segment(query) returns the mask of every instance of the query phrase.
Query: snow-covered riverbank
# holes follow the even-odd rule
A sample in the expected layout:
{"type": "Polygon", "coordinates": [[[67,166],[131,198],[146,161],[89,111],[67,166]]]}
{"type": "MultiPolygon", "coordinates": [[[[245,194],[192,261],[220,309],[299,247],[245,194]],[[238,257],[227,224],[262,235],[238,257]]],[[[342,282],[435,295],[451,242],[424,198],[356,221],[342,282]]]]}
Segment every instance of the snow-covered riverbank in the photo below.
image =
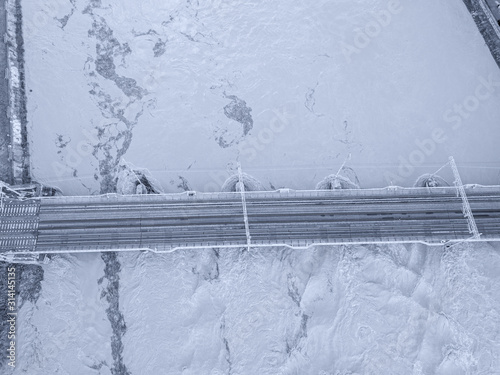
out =
{"type": "MultiPolygon", "coordinates": [[[[8,90],[8,107],[6,113],[7,120],[10,125],[8,131],[9,140],[8,149],[8,164],[11,169],[10,173],[12,178],[11,183],[21,184],[30,182],[30,162],[28,146],[27,125],[27,113],[25,85],[25,68],[24,45],[22,21],[23,17],[22,9],[20,0],[7,0],[5,3],[6,19],[4,41],[6,48],[6,56],[5,77],[8,90]]],[[[1,129],[5,131],[8,129],[1,129]]]]}

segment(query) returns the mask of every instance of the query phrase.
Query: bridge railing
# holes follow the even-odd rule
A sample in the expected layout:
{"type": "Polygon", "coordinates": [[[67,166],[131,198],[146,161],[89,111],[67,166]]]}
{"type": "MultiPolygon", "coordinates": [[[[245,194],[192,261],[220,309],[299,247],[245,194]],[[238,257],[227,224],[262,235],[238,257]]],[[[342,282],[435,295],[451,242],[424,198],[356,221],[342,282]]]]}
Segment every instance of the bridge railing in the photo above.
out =
{"type": "MultiPolygon", "coordinates": [[[[456,193],[455,187],[412,188],[408,188],[396,186],[391,186],[386,188],[326,190],[296,190],[290,189],[284,190],[252,192],[246,191],[245,195],[247,199],[272,199],[282,197],[316,198],[335,197],[365,197],[385,195],[386,196],[409,196],[420,195],[424,196],[433,195],[448,195],[456,193]]],[[[51,197],[31,198],[33,199],[48,203],[55,202],[62,204],[80,203],[102,201],[103,203],[124,202],[145,202],[171,201],[222,200],[232,200],[237,201],[241,200],[241,192],[218,192],[214,193],[194,192],[184,192],[182,193],[156,194],[146,195],[129,195],[107,194],[95,196],[65,196],[51,197]]],[[[500,191],[500,186],[464,185],[464,189],[469,193],[490,194],[498,194],[500,191]]]]}

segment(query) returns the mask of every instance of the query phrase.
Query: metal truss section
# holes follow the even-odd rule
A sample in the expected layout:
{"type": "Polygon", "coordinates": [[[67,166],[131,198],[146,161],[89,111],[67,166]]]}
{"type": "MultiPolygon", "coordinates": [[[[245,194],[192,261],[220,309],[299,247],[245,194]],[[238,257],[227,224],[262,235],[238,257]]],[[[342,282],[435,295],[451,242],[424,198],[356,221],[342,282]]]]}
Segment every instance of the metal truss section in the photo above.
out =
{"type": "Polygon", "coordinates": [[[241,196],[242,202],[244,219],[246,236],[247,242],[247,250],[250,251],[251,245],[251,236],[250,234],[248,218],[246,201],[245,192],[245,188],[244,186],[242,172],[240,163],[238,163],[238,170],[239,188],[241,196]]]}
{"type": "Polygon", "coordinates": [[[462,202],[462,208],[464,216],[468,222],[468,227],[473,239],[479,239],[480,235],[473,215],[470,206],[460,175],[457,167],[453,157],[449,156],[449,161],[455,178],[454,183],[457,189],[457,195],[461,196],[462,202]]]}

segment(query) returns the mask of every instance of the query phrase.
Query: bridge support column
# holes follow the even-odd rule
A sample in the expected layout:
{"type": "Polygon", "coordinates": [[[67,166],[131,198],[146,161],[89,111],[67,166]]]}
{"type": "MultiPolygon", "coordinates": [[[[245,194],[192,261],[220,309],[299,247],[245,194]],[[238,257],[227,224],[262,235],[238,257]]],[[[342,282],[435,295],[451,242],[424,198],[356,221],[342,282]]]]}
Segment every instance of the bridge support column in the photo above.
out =
{"type": "Polygon", "coordinates": [[[250,251],[251,245],[251,237],[249,227],[247,211],[245,194],[245,190],[242,173],[241,166],[239,162],[238,163],[238,170],[239,188],[241,196],[242,202],[244,219],[246,235],[247,243],[247,250],[250,251]]]}
{"type": "Polygon", "coordinates": [[[453,157],[451,156],[448,158],[455,178],[454,183],[457,189],[457,197],[459,194],[462,200],[463,208],[463,213],[468,222],[469,232],[473,235],[472,239],[479,239],[480,234],[476,225],[466,194],[459,172],[453,157]]]}

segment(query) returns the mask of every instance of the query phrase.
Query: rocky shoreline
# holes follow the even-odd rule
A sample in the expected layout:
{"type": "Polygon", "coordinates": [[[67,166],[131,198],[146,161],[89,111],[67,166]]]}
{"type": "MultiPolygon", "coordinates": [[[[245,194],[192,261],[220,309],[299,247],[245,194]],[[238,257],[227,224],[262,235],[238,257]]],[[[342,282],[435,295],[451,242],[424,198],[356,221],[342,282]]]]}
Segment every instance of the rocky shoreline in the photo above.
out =
{"type": "MultiPolygon", "coordinates": [[[[6,93],[8,97],[1,96],[1,109],[5,114],[0,122],[0,180],[9,183],[21,184],[30,182],[29,157],[27,134],[26,101],[24,78],[24,46],[22,34],[22,23],[21,0],[8,0],[0,7],[0,15],[7,21],[2,23],[2,30],[6,36],[2,41],[1,61],[7,69],[2,91],[6,93]]],[[[19,304],[26,300],[36,302],[41,290],[41,282],[43,278],[43,267],[36,265],[16,264],[16,270],[17,300],[19,304]]],[[[0,262],[0,288],[6,290],[8,263],[0,262]]],[[[5,317],[7,298],[6,293],[0,293],[0,315],[5,317]]],[[[0,324],[0,337],[5,337],[8,328],[6,319],[1,319],[0,324]]],[[[6,353],[7,340],[0,340],[0,352],[6,353]]],[[[4,367],[7,359],[3,354],[0,358],[0,370],[4,367]]]]}
{"type": "Polygon", "coordinates": [[[21,0],[8,0],[6,3],[6,31],[5,46],[7,53],[7,66],[6,73],[9,96],[7,112],[7,117],[10,125],[9,128],[10,133],[9,162],[12,168],[12,183],[17,184],[23,184],[31,182],[30,171],[30,164],[27,129],[27,117],[25,83],[24,57],[23,22],[21,0]]]}
{"type": "Polygon", "coordinates": [[[476,1],[468,0],[463,0],[467,8],[471,14],[490,51],[498,66],[500,67],[500,40],[483,9],[480,4],[476,1]]]}

